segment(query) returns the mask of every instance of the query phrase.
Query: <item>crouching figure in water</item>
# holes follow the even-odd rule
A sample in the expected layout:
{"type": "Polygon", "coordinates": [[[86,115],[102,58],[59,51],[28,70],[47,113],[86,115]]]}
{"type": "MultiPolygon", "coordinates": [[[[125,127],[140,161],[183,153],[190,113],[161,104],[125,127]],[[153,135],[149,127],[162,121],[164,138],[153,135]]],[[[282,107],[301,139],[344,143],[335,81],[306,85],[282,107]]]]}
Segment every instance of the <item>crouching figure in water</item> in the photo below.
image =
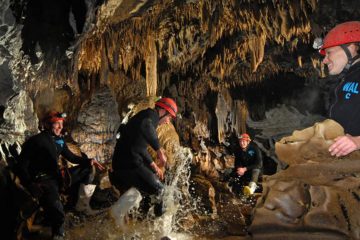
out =
{"type": "Polygon", "coordinates": [[[64,227],[64,223],[65,217],[63,205],[60,199],[60,192],[64,184],[62,172],[58,164],[59,156],[61,155],[71,162],[79,165],[69,169],[69,173],[71,180],[71,187],[77,190],[79,194],[76,205],[76,210],[81,211],[90,210],[89,203],[91,195],[95,189],[95,185],[90,184],[90,176],[92,172],[92,164],[102,170],[104,168],[94,159],[89,159],[85,154],[81,157],[74,154],[70,151],[62,135],[63,125],[66,115],[62,113],[50,111],[44,119],[44,125],[45,129],[38,134],[29,138],[24,144],[20,156],[18,164],[18,176],[22,185],[27,189],[34,198],[38,199],[40,205],[44,211],[45,217],[50,224],[52,229],[52,234],[54,239],[61,239],[65,236],[64,227]]]}
{"type": "MultiPolygon", "coordinates": [[[[170,98],[160,98],[155,104],[155,109],[149,108],[141,111],[132,117],[127,124],[120,128],[120,137],[117,142],[115,148],[112,161],[112,171],[110,174],[110,179],[112,184],[123,193],[132,187],[147,195],[153,195],[160,196],[164,188],[162,181],[165,175],[161,169],[166,163],[167,159],[164,151],[160,146],[159,140],[157,135],[156,128],[160,125],[170,123],[171,119],[176,117],[177,110],[177,106],[174,100],[170,98]],[[147,149],[148,144],[156,151],[160,164],[158,165],[154,162],[147,149]]],[[[155,205],[155,215],[162,215],[164,210],[161,202],[155,205]]]]}

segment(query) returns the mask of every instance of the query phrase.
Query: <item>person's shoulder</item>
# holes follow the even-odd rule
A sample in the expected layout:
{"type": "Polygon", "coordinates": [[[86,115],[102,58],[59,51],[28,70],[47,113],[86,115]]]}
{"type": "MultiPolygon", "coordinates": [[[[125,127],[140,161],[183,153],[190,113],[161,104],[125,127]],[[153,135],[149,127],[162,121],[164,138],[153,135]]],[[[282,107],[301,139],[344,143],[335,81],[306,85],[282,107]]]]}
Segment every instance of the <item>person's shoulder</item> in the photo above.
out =
{"type": "Polygon", "coordinates": [[[45,138],[46,140],[46,136],[44,132],[39,132],[41,133],[38,133],[30,137],[24,142],[23,147],[27,146],[28,147],[36,146],[37,145],[42,143],[42,141],[43,143],[45,138]]]}
{"type": "Polygon", "coordinates": [[[34,135],[32,135],[32,136],[28,138],[27,142],[34,141],[40,139],[44,137],[44,131],[42,131],[34,135]]]}
{"type": "Polygon", "coordinates": [[[156,114],[156,111],[154,109],[150,108],[145,108],[147,109],[144,109],[140,111],[136,114],[135,114],[134,118],[136,116],[145,116],[149,115],[156,114]]]}
{"type": "Polygon", "coordinates": [[[128,126],[131,128],[136,128],[140,125],[148,120],[156,120],[158,117],[157,113],[154,109],[148,108],[143,110],[142,110],[133,116],[129,121],[127,125],[128,126]]]}
{"type": "Polygon", "coordinates": [[[247,149],[251,150],[249,149],[257,151],[259,150],[259,147],[257,146],[258,145],[252,142],[249,144],[249,148],[247,149]]]}
{"type": "Polygon", "coordinates": [[[360,72],[360,61],[355,63],[354,64],[354,65],[350,67],[348,74],[349,75],[355,74],[359,74],[360,72]]]}
{"type": "Polygon", "coordinates": [[[41,132],[34,136],[34,141],[36,142],[40,142],[42,143],[50,141],[52,137],[51,133],[50,133],[47,131],[41,131],[41,132]]]}
{"type": "Polygon", "coordinates": [[[156,110],[151,108],[146,108],[148,109],[145,109],[140,112],[139,111],[139,115],[141,112],[141,114],[143,117],[144,118],[153,118],[158,116],[156,110]]]}

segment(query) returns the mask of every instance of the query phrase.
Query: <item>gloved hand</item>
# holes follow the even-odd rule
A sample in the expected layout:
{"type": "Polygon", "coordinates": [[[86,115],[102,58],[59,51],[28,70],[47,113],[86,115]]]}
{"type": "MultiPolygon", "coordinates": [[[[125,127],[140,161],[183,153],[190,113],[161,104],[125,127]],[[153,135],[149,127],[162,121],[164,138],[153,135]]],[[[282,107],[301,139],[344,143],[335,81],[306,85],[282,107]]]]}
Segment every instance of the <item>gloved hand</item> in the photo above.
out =
{"type": "Polygon", "coordinates": [[[252,195],[255,191],[257,187],[257,184],[254,182],[250,182],[249,185],[244,187],[243,190],[244,195],[248,195],[246,196],[252,195]]]}
{"type": "Polygon", "coordinates": [[[40,198],[43,193],[43,190],[42,190],[40,185],[37,183],[31,183],[28,187],[28,189],[31,195],[35,198],[40,198]]]}

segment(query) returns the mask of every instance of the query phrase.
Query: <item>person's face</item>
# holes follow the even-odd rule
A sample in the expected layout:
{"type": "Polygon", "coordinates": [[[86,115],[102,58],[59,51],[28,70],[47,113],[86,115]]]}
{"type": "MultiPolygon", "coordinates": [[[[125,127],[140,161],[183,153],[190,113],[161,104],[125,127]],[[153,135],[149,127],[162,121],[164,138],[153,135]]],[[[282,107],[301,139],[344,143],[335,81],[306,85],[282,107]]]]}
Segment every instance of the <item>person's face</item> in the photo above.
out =
{"type": "Polygon", "coordinates": [[[165,124],[169,124],[171,122],[172,118],[170,114],[165,110],[164,109],[160,109],[159,112],[160,121],[159,119],[159,125],[165,124]]]}
{"type": "Polygon", "coordinates": [[[241,148],[244,149],[245,149],[249,146],[250,140],[245,138],[246,139],[239,139],[239,143],[241,148]]]}
{"type": "Polygon", "coordinates": [[[240,139],[239,142],[240,146],[242,149],[246,149],[248,146],[250,142],[250,140],[248,139],[240,139]]]}
{"type": "Polygon", "coordinates": [[[63,128],[63,120],[59,120],[53,123],[52,124],[52,125],[51,129],[53,134],[57,136],[60,136],[61,134],[61,132],[63,128]]]}
{"type": "MultiPolygon", "coordinates": [[[[341,73],[348,62],[348,59],[344,50],[339,46],[335,46],[325,49],[325,51],[326,55],[322,62],[327,65],[329,72],[330,75],[336,75],[341,73]]],[[[354,44],[349,44],[348,48],[352,56],[356,56],[356,48],[354,44]]]]}

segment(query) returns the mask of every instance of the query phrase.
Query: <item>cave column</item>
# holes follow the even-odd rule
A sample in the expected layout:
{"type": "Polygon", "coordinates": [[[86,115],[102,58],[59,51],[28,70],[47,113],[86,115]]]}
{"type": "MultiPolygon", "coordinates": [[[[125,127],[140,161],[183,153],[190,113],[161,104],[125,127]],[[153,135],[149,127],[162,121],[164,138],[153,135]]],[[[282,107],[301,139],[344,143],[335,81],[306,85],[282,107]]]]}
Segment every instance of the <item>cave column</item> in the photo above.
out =
{"type": "Polygon", "coordinates": [[[156,96],[157,88],[157,77],[158,79],[157,72],[157,51],[155,41],[153,36],[149,36],[147,41],[148,45],[147,49],[149,50],[145,53],[146,75],[146,80],[147,96],[156,96]]]}
{"type": "Polygon", "coordinates": [[[236,131],[238,135],[238,136],[243,133],[247,132],[246,126],[246,122],[248,115],[248,110],[246,102],[243,100],[235,100],[234,103],[234,111],[233,109],[234,114],[235,115],[233,115],[235,119],[233,121],[235,124],[236,131]]]}

